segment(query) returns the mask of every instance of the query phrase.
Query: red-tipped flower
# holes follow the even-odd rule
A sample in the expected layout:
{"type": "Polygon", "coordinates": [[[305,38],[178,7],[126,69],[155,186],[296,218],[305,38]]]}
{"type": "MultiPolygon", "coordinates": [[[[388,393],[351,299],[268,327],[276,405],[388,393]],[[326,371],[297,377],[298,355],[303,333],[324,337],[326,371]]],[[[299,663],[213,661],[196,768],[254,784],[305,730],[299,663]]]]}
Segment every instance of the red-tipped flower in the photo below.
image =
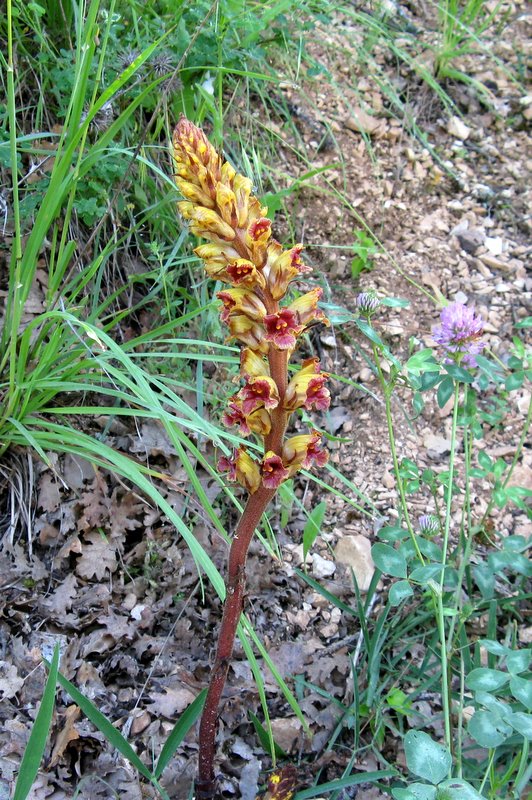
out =
{"type": "Polygon", "coordinates": [[[327,410],[330,404],[330,393],[325,385],[329,375],[320,371],[319,359],[312,358],[304,361],[303,366],[295,375],[289,383],[285,394],[284,407],[290,411],[303,407],[307,410],[314,408],[322,411],[327,410]]]}
{"type": "Polygon", "coordinates": [[[328,460],[328,453],[320,447],[321,434],[315,430],[310,434],[300,435],[287,439],[283,446],[282,459],[289,471],[290,476],[302,468],[308,469],[314,464],[318,466],[324,466],[328,460]]]}
{"type": "Polygon", "coordinates": [[[296,337],[304,330],[304,325],[300,325],[297,317],[294,311],[288,308],[283,308],[278,313],[267,315],[264,319],[264,323],[266,331],[265,339],[270,342],[277,348],[281,350],[291,349],[295,347],[296,343],[296,337]]]}
{"type": "Polygon", "coordinates": [[[281,457],[272,451],[268,451],[265,455],[262,464],[262,482],[265,488],[270,489],[275,489],[279,487],[283,481],[289,477],[289,472],[283,464],[281,457]]]}
{"type": "Polygon", "coordinates": [[[257,408],[262,407],[268,409],[272,409],[277,407],[279,403],[279,395],[278,388],[275,382],[271,377],[266,376],[250,377],[246,384],[240,391],[240,396],[242,399],[242,407],[245,414],[248,414],[257,408]]]}

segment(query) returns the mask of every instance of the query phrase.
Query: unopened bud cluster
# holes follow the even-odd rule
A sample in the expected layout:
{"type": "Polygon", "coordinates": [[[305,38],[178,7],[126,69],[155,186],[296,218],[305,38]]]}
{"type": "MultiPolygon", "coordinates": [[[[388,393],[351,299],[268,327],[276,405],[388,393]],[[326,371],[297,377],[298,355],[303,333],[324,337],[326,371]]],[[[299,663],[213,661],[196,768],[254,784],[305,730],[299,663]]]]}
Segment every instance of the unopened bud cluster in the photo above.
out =
{"type": "Polygon", "coordinates": [[[286,439],[284,435],[290,414],[299,408],[325,410],[329,407],[330,395],[325,385],[328,375],[320,370],[319,359],[306,359],[292,378],[288,380],[288,361],[300,337],[309,326],[317,321],[329,324],[318,305],[322,292],[320,288],[312,289],[289,303],[280,305],[292,281],[311,271],[301,260],[302,244],[285,250],[272,236],[267,210],[251,192],[251,181],[240,174],[218,154],[203,132],[183,117],[176,128],[173,139],[177,186],[185,199],[177,205],[183,217],[189,221],[191,231],[208,242],[196,248],[195,253],[203,260],[207,275],[229,286],[216,294],[222,303],[220,318],[229,328],[230,337],[241,343],[240,374],[243,385],[228,401],[223,420],[224,425],[236,427],[243,437],[256,433],[264,441],[264,454],[261,462],[254,459],[244,447],[239,447],[230,458],[221,458],[218,466],[253,494],[259,487],[274,489],[302,468],[325,465],[328,457],[320,443],[320,434],[316,431],[286,439]]]}

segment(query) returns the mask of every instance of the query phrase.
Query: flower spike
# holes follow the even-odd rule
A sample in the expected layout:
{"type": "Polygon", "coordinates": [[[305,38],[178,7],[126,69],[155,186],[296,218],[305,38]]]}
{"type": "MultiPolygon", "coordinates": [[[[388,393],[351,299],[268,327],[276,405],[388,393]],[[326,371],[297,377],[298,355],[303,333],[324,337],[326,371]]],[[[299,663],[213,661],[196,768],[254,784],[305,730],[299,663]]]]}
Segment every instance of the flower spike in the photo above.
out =
{"type": "Polygon", "coordinates": [[[241,346],[239,379],[244,384],[228,401],[222,416],[223,425],[237,429],[241,437],[256,436],[262,445],[262,457],[255,460],[244,446],[238,447],[231,456],[220,457],[217,468],[228,473],[228,479],[237,482],[250,494],[231,543],[225,604],[216,657],[200,726],[198,797],[211,798],[217,797],[214,773],[215,737],[218,704],[223,692],[243,601],[246,556],[256,525],[278,488],[301,469],[324,465],[328,459],[317,430],[284,439],[291,414],[299,408],[327,410],[331,396],[325,385],[329,376],[321,371],[318,359],[307,359],[289,380],[288,361],[304,331],[315,322],[330,324],[319,305],[322,288],[312,288],[280,306],[292,282],[311,271],[301,260],[302,244],[285,250],[272,236],[272,224],[267,215],[268,211],[252,193],[251,181],[238,173],[212,146],[203,132],[185,118],[181,118],[174,132],[173,147],[177,187],[184,199],[177,204],[192,233],[204,240],[193,252],[204,262],[206,275],[226,285],[216,294],[221,303],[220,319],[228,328],[230,337],[241,346]]]}

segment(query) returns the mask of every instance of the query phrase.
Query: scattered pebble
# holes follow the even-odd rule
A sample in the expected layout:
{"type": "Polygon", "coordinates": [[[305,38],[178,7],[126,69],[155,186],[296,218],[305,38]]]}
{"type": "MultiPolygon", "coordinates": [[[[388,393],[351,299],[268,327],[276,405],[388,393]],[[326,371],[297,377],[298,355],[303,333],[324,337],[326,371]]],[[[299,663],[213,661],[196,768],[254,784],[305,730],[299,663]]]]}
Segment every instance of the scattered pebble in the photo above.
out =
{"type": "Polygon", "coordinates": [[[452,136],[461,141],[464,141],[470,136],[471,130],[458,116],[454,116],[449,119],[447,126],[447,132],[452,136]]]}
{"type": "Polygon", "coordinates": [[[312,571],[315,578],[325,578],[330,577],[336,572],[336,564],[332,561],[327,560],[317,553],[312,553],[312,571]]]}
{"type": "Polygon", "coordinates": [[[346,566],[353,571],[361,591],[368,591],[375,568],[371,554],[371,543],[369,539],[361,535],[342,536],[337,545],[335,551],[335,558],[338,563],[346,566]]]}

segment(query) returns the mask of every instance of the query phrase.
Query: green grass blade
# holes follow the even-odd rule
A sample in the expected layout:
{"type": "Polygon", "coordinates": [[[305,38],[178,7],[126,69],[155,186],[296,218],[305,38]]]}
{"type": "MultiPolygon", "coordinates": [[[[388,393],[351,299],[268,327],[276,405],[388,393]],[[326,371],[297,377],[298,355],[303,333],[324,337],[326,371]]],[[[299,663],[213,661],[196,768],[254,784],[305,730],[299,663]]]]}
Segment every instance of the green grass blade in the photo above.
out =
{"type": "Polygon", "coordinates": [[[263,748],[274,761],[274,767],[275,765],[275,757],[282,758],[288,757],[283,749],[270,737],[269,733],[254,713],[249,709],[248,714],[255,729],[255,731],[263,748]],[[272,747],[272,740],[273,742],[273,750],[272,747]]]}
{"type": "Polygon", "coordinates": [[[242,615],[238,628],[239,641],[243,642],[246,633],[248,634],[256,646],[266,665],[269,669],[282,692],[286,700],[302,724],[306,734],[310,736],[310,729],[308,724],[294,695],[278,671],[268,652],[245,615],[242,615]]]}
{"type": "Polygon", "coordinates": [[[37,775],[44,752],[52,719],[55,703],[55,695],[57,682],[60,650],[58,643],[55,648],[48,677],[39,710],[35,719],[27,745],[24,752],[16,785],[13,800],[25,800],[37,775]]]}
{"type": "Polygon", "coordinates": [[[307,556],[315,540],[320,533],[327,506],[325,501],[320,501],[312,510],[305,525],[303,532],[303,562],[305,565],[307,556]]]}
{"type": "Polygon", "coordinates": [[[263,727],[264,734],[267,744],[261,741],[266,752],[269,752],[272,758],[274,768],[275,767],[276,755],[276,747],[271,726],[264,683],[259,665],[245,630],[242,626],[239,630],[239,637],[254,677],[265,719],[266,728],[263,727]]]}
{"type": "Polygon", "coordinates": [[[96,728],[101,731],[110,744],[124,756],[135,768],[142,775],[152,783],[154,777],[150,771],[143,763],[132,747],[119,730],[116,729],[106,716],[101,713],[91,701],[86,697],[67,679],[61,673],[57,673],[57,680],[61,686],[70,696],[96,728]]]}
{"type": "Polygon", "coordinates": [[[154,777],[158,779],[162,774],[165,768],[190,729],[199,717],[203,709],[207,693],[207,689],[203,689],[191,704],[186,709],[180,717],[166,740],[156,764],[154,772],[154,777]]]}
{"type": "Polygon", "coordinates": [[[358,618],[357,610],[346,604],[333,594],[326,589],[317,581],[298,568],[294,568],[294,571],[298,577],[305,581],[309,586],[319,593],[332,604],[351,616],[358,618]]]}

